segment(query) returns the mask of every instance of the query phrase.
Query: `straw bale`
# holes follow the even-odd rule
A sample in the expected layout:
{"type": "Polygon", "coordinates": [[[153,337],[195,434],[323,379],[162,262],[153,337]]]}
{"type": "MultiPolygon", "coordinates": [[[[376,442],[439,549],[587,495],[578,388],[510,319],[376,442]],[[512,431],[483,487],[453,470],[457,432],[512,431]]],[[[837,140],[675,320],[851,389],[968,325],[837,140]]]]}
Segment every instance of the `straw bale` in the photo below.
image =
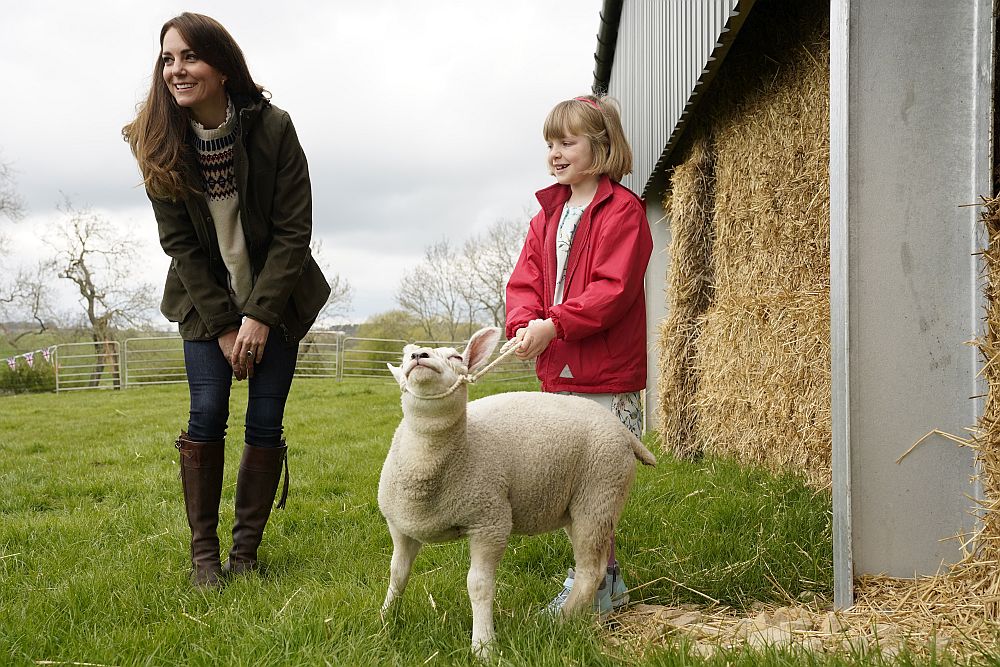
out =
{"type": "Polygon", "coordinates": [[[672,278],[668,288],[668,296],[672,309],[683,311],[690,315],[703,312],[711,297],[712,289],[711,253],[712,239],[711,221],[713,213],[714,167],[708,137],[701,133],[694,140],[686,160],[675,169],[671,181],[671,214],[670,274],[672,278]]]}
{"type": "Polygon", "coordinates": [[[829,39],[822,13],[810,25],[798,24],[787,30],[782,47],[768,54],[770,43],[758,44],[762,52],[737,58],[735,65],[720,74],[721,86],[710,108],[714,179],[711,257],[714,296],[695,326],[695,395],[692,401],[697,418],[693,436],[695,449],[781,470],[801,471],[812,485],[828,487],[831,475],[830,420],[829,267],[829,138],[828,61],[829,39]]]}
{"type": "Polygon", "coordinates": [[[829,70],[828,5],[822,0],[758,3],[688,131],[683,159],[673,172],[664,206],[669,213],[671,236],[667,318],[660,324],[660,433],[665,449],[686,459],[706,451],[768,466],[799,471],[818,487],[830,484],[829,271],[829,70]]]}
{"type": "Polygon", "coordinates": [[[698,414],[697,443],[702,450],[767,467],[775,471],[799,470],[813,486],[824,487],[830,483],[831,463],[829,340],[829,300],[827,290],[815,292],[786,291],[717,300],[701,320],[696,356],[698,383],[694,404],[698,414]]]}
{"type": "MultiPolygon", "coordinates": [[[[771,467],[801,469],[813,485],[829,485],[830,465],[828,98],[829,39],[825,19],[829,5],[819,0],[761,2],[757,3],[735,46],[700,107],[710,154],[697,158],[711,165],[712,178],[705,181],[703,209],[711,208],[712,218],[700,231],[711,253],[703,266],[688,256],[671,267],[670,281],[683,281],[669,304],[693,293],[697,277],[683,278],[694,266],[712,279],[702,311],[692,320],[693,308],[661,328],[661,380],[675,383],[661,397],[664,414],[683,405],[673,432],[691,436],[690,451],[706,450],[771,467]],[[677,393],[694,386],[695,397],[687,404],[677,393]]],[[[698,651],[741,646],[789,631],[802,650],[831,652],[878,651],[887,659],[905,650],[918,657],[953,657],[964,663],[991,662],[1000,632],[1000,198],[987,200],[982,218],[989,244],[984,250],[985,333],[977,343],[984,365],[982,376],[988,388],[978,429],[963,443],[976,451],[978,474],[984,497],[972,510],[981,520],[977,534],[960,537],[966,553],[962,561],[937,575],[912,579],[865,576],[856,582],[854,608],[835,613],[821,597],[792,610],[756,607],[749,615],[718,605],[703,609],[701,622],[676,627],[665,622],[671,608],[643,604],[613,617],[612,641],[642,653],[650,644],[671,643],[683,635],[698,651]]],[[[677,186],[697,192],[690,170],[694,148],[682,164],[690,171],[676,173],[665,205],[677,221],[698,207],[678,196],[677,186]]],[[[683,255],[684,242],[671,249],[683,255]]]]}
{"type": "Polygon", "coordinates": [[[825,291],[829,284],[829,102],[828,41],[801,47],[788,56],[789,61],[772,76],[725,108],[717,108],[718,122],[714,127],[716,176],[713,262],[718,299],[785,290],[825,291]]]}
{"type": "MultiPolygon", "coordinates": [[[[615,617],[614,643],[642,652],[652,645],[668,643],[683,637],[699,646],[735,647],[785,645],[812,652],[839,653],[866,653],[877,650],[883,659],[891,659],[905,650],[918,659],[942,660],[946,655],[960,664],[995,664],[997,639],[1000,635],[1000,298],[1000,197],[987,200],[982,218],[989,244],[984,251],[986,308],[984,334],[977,343],[984,362],[983,375],[988,386],[983,415],[970,437],[950,439],[975,450],[984,497],[972,510],[982,520],[977,534],[958,536],[966,554],[960,562],[934,576],[906,579],[867,575],[856,582],[854,607],[834,613],[822,599],[797,607],[756,607],[750,616],[717,604],[703,610],[698,624],[669,625],[658,619],[671,617],[671,609],[642,604],[615,617]],[[650,623],[658,624],[658,633],[645,632],[650,623]]],[[[795,386],[794,376],[780,387],[759,389],[757,396],[749,393],[772,374],[793,374],[794,363],[782,362],[775,341],[793,339],[812,340],[812,344],[800,346],[798,354],[816,354],[822,349],[823,331],[809,315],[819,304],[800,303],[799,315],[787,305],[801,298],[800,292],[786,292],[752,299],[718,298],[705,316],[698,343],[699,350],[710,345],[720,346],[699,356],[721,357],[730,346],[729,357],[742,358],[750,347],[759,351],[760,367],[739,369],[737,361],[730,363],[732,375],[742,377],[741,382],[728,384],[745,392],[729,399],[717,395],[724,409],[712,412],[699,405],[699,431],[725,428],[723,422],[712,423],[709,415],[733,413],[742,404],[760,404],[763,396],[778,397],[762,413],[792,404],[781,399],[781,393],[795,386]],[[780,336],[767,329],[782,329],[780,336]]],[[[741,454],[766,459],[761,443],[745,443],[741,454]]],[[[713,389],[712,373],[700,368],[700,392],[713,389]]],[[[804,460],[785,462],[813,469],[807,452],[804,460]]],[[[828,423],[829,416],[817,415],[814,424],[828,423]]],[[[733,440],[734,433],[718,437],[720,442],[733,440]]],[[[786,412],[783,418],[792,423],[796,415],[786,412]]],[[[816,396],[796,403],[807,406],[816,396]]],[[[719,447],[719,443],[708,443],[705,448],[719,447]]],[[[750,419],[745,415],[733,421],[750,419]]]]}
{"type": "Polygon", "coordinates": [[[697,416],[693,403],[697,387],[697,377],[693,369],[699,317],[703,314],[711,298],[712,284],[710,260],[712,236],[711,230],[713,177],[713,168],[709,143],[704,133],[699,133],[694,140],[687,157],[674,171],[665,204],[670,210],[671,238],[667,296],[669,303],[668,317],[660,325],[659,403],[662,407],[660,429],[661,441],[667,450],[682,458],[689,458],[697,454],[693,437],[697,416]]]}
{"type": "MultiPolygon", "coordinates": [[[[757,608],[749,615],[718,605],[703,609],[699,623],[669,626],[658,619],[672,617],[669,609],[646,603],[615,617],[614,643],[642,652],[652,645],[670,643],[682,636],[698,647],[713,646],[728,648],[781,644],[812,652],[851,653],[876,651],[887,660],[906,650],[916,659],[940,661],[947,656],[962,664],[996,664],[996,641],[1000,634],[1000,297],[1000,197],[987,200],[982,218],[988,245],[984,251],[986,308],[984,334],[977,342],[984,364],[982,374],[988,387],[981,421],[969,438],[950,438],[975,450],[984,498],[971,510],[982,520],[977,534],[958,536],[966,554],[960,562],[934,576],[906,579],[867,575],[856,582],[854,607],[834,613],[822,599],[798,607],[757,608]],[[658,633],[643,632],[650,623],[660,624],[658,633]]],[[[812,294],[813,304],[800,289],[754,296],[718,296],[703,319],[698,340],[699,359],[728,359],[716,368],[699,368],[699,391],[720,403],[715,412],[699,404],[699,434],[727,428],[724,417],[712,422],[712,416],[739,413],[732,422],[747,423],[758,416],[793,405],[799,410],[811,404],[829,407],[829,400],[819,401],[822,383],[808,385],[812,391],[797,402],[783,396],[796,388],[796,374],[821,375],[822,368],[804,368],[782,354],[821,357],[826,334],[811,313],[823,309],[823,292],[812,294]],[[756,351],[756,366],[742,362],[752,351],[756,351]],[[735,381],[713,379],[727,371],[735,381]],[[801,341],[783,351],[781,341],[801,341]],[[727,385],[735,394],[727,398],[722,387],[727,385]]],[[[740,456],[771,463],[815,468],[809,457],[818,455],[805,446],[802,460],[780,460],[762,451],[772,441],[740,443],[740,456]]],[[[732,427],[704,447],[717,450],[739,440],[732,427]]],[[[817,411],[810,424],[829,424],[829,416],[817,411]]],[[[783,421],[796,422],[798,412],[781,414],[783,421]]],[[[756,433],[780,428],[775,426],[755,426],[756,433]]]]}
{"type": "MultiPolygon", "coordinates": [[[[984,290],[986,307],[984,332],[977,345],[984,365],[982,373],[988,388],[978,430],[972,442],[977,454],[979,474],[985,500],[980,509],[983,525],[978,547],[980,557],[995,563],[1000,562],[1000,357],[1000,275],[1000,196],[987,200],[981,217],[988,245],[983,252],[986,275],[984,290]]],[[[993,609],[995,615],[997,610],[995,603],[993,609]]],[[[994,582],[994,590],[999,587],[994,582]]]]}

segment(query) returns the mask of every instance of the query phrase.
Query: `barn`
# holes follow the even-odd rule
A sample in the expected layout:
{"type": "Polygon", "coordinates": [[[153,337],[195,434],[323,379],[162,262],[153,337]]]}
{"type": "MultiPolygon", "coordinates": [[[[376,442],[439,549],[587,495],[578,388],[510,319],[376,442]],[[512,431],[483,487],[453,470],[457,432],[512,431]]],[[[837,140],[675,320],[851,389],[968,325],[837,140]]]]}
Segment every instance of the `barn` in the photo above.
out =
{"type": "MultiPolygon", "coordinates": [[[[1000,450],[994,392],[996,342],[991,237],[999,231],[997,206],[981,206],[995,194],[996,168],[992,143],[995,93],[995,21],[989,0],[669,0],[604,0],[597,40],[593,89],[617,97],[635,157],[634,171],[623,183],[644,198],[656,246],[647,277],[649,368],[647,419],[660,435],[663,448],[681,457],[720,454],[776,469],[797,471],[832,497],[836,607],[848,608],[861,598],[864,578],[880,574],[916,580],[942,574],[954,577],[976,563],[993,562],[975,589],[996,599],[997,465],[1000,450]]],[[[995,618],[997,601],[985,603],[995,618]]]]}

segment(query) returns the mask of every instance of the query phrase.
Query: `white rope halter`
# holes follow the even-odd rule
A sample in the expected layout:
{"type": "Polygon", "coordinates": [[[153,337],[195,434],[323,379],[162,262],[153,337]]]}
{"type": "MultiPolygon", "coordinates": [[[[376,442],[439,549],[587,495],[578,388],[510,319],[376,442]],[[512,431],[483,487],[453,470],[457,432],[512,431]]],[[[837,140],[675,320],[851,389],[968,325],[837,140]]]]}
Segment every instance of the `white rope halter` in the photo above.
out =
{"type": "Polygon", "coordinates": [[[441,393],[427,396],[417,395],[409,391],[407,385],[401,385],[401,391],[410,393],[417,398],[432,400],[444,398],[452,394],[463,384],[470,384],[475,383],[478,379],[495,366],[516,351],[519,341],[515,338],[508,341],[501,347],[500,352],[494,360],[484,367],[472,374],[461,374],[457,379],[448,389],[441,393]]]}

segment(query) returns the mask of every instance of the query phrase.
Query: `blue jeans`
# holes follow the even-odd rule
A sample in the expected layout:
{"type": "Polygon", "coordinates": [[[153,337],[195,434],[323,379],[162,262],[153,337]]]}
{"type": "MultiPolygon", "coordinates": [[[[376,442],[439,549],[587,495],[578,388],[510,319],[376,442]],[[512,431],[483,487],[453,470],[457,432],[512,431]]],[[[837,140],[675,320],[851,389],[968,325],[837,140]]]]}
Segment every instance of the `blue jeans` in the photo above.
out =
{"type": "MultiPolygon", "coordinates": [[[[286,342],[278,332],[271,332],[265,345],[262,361],[256,365],[253,377],[249,379],[249,395],[245,423],[245,440],[250,444],[263,447],[277,447],[282,445],[283,414],[296,364],[298,344],[286,342]]],[[[189,439],[201,442],[222,440],[226,437],[230,391],[233,380],[232,368],[223,354],[217,340],[203,341],[184,341],[184,353],[190,396],[189,439]]]]}

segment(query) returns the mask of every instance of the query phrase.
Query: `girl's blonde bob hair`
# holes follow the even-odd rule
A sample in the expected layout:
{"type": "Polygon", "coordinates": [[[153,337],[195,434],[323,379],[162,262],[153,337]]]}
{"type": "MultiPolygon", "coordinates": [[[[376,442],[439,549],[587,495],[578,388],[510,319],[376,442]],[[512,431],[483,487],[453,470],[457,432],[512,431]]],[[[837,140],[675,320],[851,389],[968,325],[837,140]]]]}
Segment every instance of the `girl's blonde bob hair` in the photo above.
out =
{"type": "MultiPolygon", "coordinates": [[[[605,95],[587,95],[558,103],[548,114],[543,127],[543,138],[550,143],[571,135],[586,137],[589,141],[594,163],[585,173],[599,176],[606,174],[612,180],[617,182],[632,171],[632,152],[622,128],[618,103],[615,99],[605,95]]],[[[550,164],[549,173],[554,174],[550,164]]]]}

